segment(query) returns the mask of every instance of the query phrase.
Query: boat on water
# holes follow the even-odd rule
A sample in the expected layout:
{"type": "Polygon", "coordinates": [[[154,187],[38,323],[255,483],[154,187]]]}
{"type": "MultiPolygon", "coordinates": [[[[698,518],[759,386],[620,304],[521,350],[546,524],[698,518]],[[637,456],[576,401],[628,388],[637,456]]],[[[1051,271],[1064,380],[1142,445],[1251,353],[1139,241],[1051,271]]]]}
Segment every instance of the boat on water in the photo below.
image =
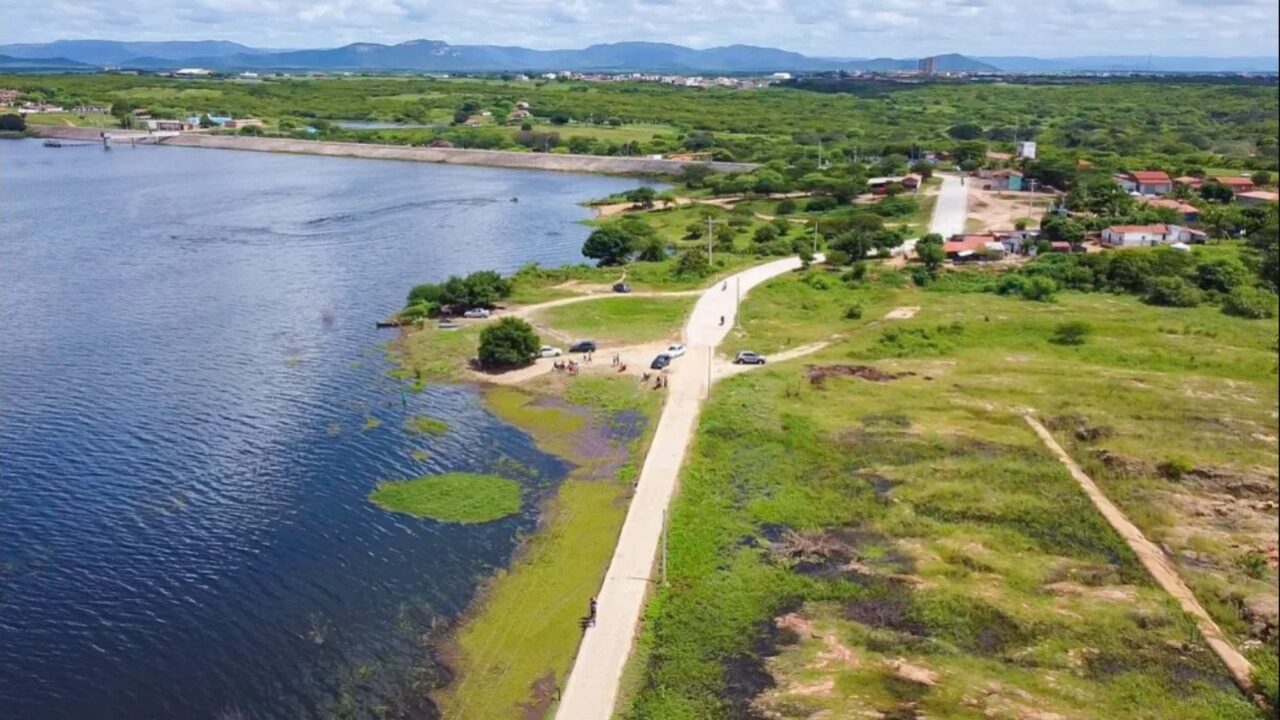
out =
{"type": "Polygon", "coordinates": [[[57,140],[49,139],[44,141],[43,146],[53,148],[62,147],[62,143],[57,140]]]}

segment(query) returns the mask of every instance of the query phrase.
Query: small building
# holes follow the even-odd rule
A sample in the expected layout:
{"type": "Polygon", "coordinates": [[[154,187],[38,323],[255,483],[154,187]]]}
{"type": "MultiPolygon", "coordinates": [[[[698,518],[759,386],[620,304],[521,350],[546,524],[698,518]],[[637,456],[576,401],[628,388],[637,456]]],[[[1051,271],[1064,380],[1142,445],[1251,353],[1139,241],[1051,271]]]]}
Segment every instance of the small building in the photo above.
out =
{"type": "Polygon", "coordinates": [[[209,76],[213,74],[213,71],[205,68],[182,68],[174,71],[173,75],[179,77],[198,77],[209,76]]]}
{"type": "Polygon", "coordinates": [[[943,247],[946,258],[954,262],[968,262],[1002,258],[1007,253],[1004,245],[994,234],[974,234],[972,235],[956,235],[944,243],[943,247]]]}
{"type": "Polygon", "coordinates": [[[1246,177],[1236,177],[1224,176],[1213,178],[1219,183],[1229,188],[1236,194],[1254,191],[1256,187],[1252,180],[1246,177]]]}
{"type": "Polygon", "coordinates": [[[1012,169],[1001,169],[997,170],[984,170],[979,172],[979,177],[987,181],[982,184],[983,189],[1005,191],[1021,191],[1023,187],[1023,172],[1012,169]]]}
{"type": "Polygon", "coordinates": [[[1015,148],[1015,154],[1018,158],[1035,159],[1037,152],[1037,144],[1033,141],[1021,141],[1016,143],[1015,148]]]}
{"type": "Polygon", "coordinates": [[[1207,238],[1206,233],[1176,225],[1162,224],[1131,226],[1120,225],[1108,227],[1101,232],[1100,244],[1106,247],[1120,248],[1125,247],[1150,247],[1183,242],[1203,243],[1207,238]]]}
{"type": "Polygon", "coordinates": [[[16,103],[17,99],[21,93],[17,90],[13,89],[0,89],[0,106],[12,106],[16,103]]]}
{"type": "Polygon", "coordinates": [[[1122,173],[1114,176],[1115,181],[1128,192],[1149,196],[1165,195],[1173,191],[1173,181],[1168,174],[1162,171],[1133,171],[1128,173],[1122,173]]]}
{"type": "Polygon", "coordinates": [[[1255,190],[1237,193],[1235,198],[1237,203],[1246,206],[1273,204],[1280,202],[1280,193],[1267,191],[1255,190]]]}
{"type": "Polygon", "coordinates": [[[148,118],[138,121],[144,129],[153,132],[178,132],[182,131],[190,126],[180,120],[172,119],[162,119],[148,118]]]}
{"type": "Polygon", "coordinates": [[[88,104],[81,104],[72,108],[72,112],[78,115],[101,114],[105,114],[109,113],[110,108],[107,106],[88,104]]]}
{"type": "Polygon", "coordinates": [[[1184,175],[1173,179],[1173,182],[1177,185],[1182,185],[1198,190],[1203,184],[1203,179],[1198,177],[1184,175]]]}
{"type": "Polygon", "coordinates": [[[242,118],[240,119],[227,119],[221,126],[230,129],[237,129],[245,127],[264,127],[264,122],[256,118],[242,118]]]}
{"type": "Polygon", "coordinates": [[[1170,198],[1160,198],[1144,197],[1142,202],[1151,206],[1172,209],[1179,213],[1183,221],[1192,223],[1198,222],[1200,215],[1200,209],[1193,205],[1170,198]]]}
{"type": "Polygon", "coordinates": [[[916,174],[910,174],[902,178],[901,184],[905,189],[914,191],[918,189],[922,182],[921,176],[916,174]]]}
{"type": "Polygon", "coordinates": [[[1012,154],[988,150],[986,153],[986,159],[997,162],[1010,162],[1013,158],[1012,154]]]}

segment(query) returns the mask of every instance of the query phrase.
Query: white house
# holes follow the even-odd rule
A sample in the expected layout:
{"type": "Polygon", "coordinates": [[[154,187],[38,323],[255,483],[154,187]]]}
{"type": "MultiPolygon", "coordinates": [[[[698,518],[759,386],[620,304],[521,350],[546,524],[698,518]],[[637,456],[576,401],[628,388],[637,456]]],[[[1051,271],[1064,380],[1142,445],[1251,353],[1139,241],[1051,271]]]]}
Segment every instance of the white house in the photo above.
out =
{"type": "Polygon", "coordinates": [[[1164,195],[1173,191],[1173,181],[1167,173],[1160,171],[1131,171],[1133,172],[1116,174],[1113,179],[1127,192],[1136,193],[1146,196],[1155,196],[1164,195]]]}
{"type": "Polygon", "coordinates": [[[1108,247],[1147,247],[1180,243],[1200,243],[1205,241],[1207,236],[1202,232],[1176,225],[1154,224],[1134,226],[1117,225],[1104,229],[1101,234],[1101,245],[1108,247]]]}

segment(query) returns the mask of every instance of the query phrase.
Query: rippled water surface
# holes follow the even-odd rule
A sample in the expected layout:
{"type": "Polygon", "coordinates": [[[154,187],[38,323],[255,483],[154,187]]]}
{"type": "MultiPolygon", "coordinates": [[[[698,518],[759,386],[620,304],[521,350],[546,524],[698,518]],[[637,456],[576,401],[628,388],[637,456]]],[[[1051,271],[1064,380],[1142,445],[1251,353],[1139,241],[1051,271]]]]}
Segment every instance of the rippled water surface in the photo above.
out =
{"type": "Polygon", "coordinates": [[[397,704],[421,697],[408,686],[439,677],[422,642],[434,623],[457,615],[485,575],[509,560],[517,533],[533,527],[531,507],[566,470],[483,410],[473,388],[438,386],[416,395],[390,380],[374,320],[399,305],[411,284],[471,270],[579,260],[586,213],[576,202],[636,185],[635,181],[575,175],[175,148],[44,148],[36,141],[0,141],[0,713],[7,720],[74,718],[176,718],[328,716],[350,705],[397,704]],[[523,467],[528,501],[521,516],[479,526],[444,525],[381,512],[364,499],[378,480],[454,470],[482,470],[523,467]],[[449,419],[452,430],[441,438],[414,438],[401,430],[405,416],[416,412],[449,419]]]}

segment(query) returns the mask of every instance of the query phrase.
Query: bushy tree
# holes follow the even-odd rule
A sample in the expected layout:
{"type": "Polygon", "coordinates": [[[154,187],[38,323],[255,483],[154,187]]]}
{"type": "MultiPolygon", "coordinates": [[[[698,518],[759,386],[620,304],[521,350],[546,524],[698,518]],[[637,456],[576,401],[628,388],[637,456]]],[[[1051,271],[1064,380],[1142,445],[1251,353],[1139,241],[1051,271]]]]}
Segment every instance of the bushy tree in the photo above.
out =
{"type": "Polygon", "coordinates": [[[1264,171],[1258,171],[1252,174],[1251,180],[1255,186],[1261,187],[1266,186],[1271,184],[1271,175],[1268,171],[1262,170],[1264,171]]]}
{"type": "Polygon", "coordinates": [[[1207,201],[1211,202],[1224,204],[1231,203],[1234,199],[1234,193],[1230,188],[1215,181],[1204,182],[1199,191],[1200,197],[1207,201]]]}
{"type": "Polygon", "coordinates": [[[1033,276],[1025,280],[1021,285],[1020,294],[1025,299],[1040,302],[1052,302],[1058,288],[1056,283],[1051,278],[1040,276],[1033,276]]]}
{"type": "Polygon", "coordinates": [[[918,240],[915,247],[916,254],[929,272],[936,272],[945,261],[945,254],[942,235],[931,233],[918,240]]]}
{"type": "Polygon", "coordinates": [[[540,337],[529,323],[518,318],[510,317],[503,317],[483,329],[480,335],[478,357],[482,366],[492,368],[510,367],[528,364],[537,354],[541,345],[540,337]]]}
{"type": "Polygon", "coordinates": [[[1196,283],[1202,290],[1220,293],[1229,293],[1248,282],[1248,270],[1238,261],[1233,258],[1217,258],[1199,263],[1195,268],[1196,283]]]}
{"type": "Polygon", "coordinates": [[[582,254],[586,257],[596,260],[600,266],[609,266],[625,264],[636,250],[635,238],[618,223],[614,223],[598,228],[592,232],[583,246],[582,254]]]}
{"type": "Polygon", "coordinates": [[[1172,307],[1195,307],[1203,301],[1203,293],[1188,281],[1180,277],[1174,276],[1158,276],[1150,280],[1144,301],[1149,304],[1172,307]]]}
{"type": "Polygon", "coordinates": [[[702,278],[710,274],[711,270],[709,259],[706,253],[701,248],[691,248],[683,251],[677,256],[673,272],[677,277],[696,278],[702,278]]]}
{"type": "Polygon", "coordinates": [[[21,114],[9,114],[0,115],[0,131],[19,132],[26,130],[26,123],[25,119],[21,114]]]}
{"type": "Polygon", "coordinates": [[[657,194],[653,187],[643,186],[626,192],[624,196],[626,200],[634,205],[643,207],[647,209],[653,207],[655,198],[657,194]]]}
{"type": "Polygon", "coordinates": [[[659,262],[665,260],[667,256],[666,247],[666,243],[657,237],[653,237],[646,240],[640,247],[637,256],[638,260],[649,262],[659,262]]]}
{"type": "Polygon", "coordinates": [[[1089,325],[1081,321],[1067,321],[1056,325],[1050,342],[1061,345],[1083,345],[1091,329],[1089,325]]]}
{"type": "Polygon", "coordinates": [[[1235,316],[1250,319],[1270,319],[1277,316],[1277,297],[1275,293],[1261,289],[1241,286],[1235,289],[1223,299],[1222,309],[1224,313],[1235,316]]]}

